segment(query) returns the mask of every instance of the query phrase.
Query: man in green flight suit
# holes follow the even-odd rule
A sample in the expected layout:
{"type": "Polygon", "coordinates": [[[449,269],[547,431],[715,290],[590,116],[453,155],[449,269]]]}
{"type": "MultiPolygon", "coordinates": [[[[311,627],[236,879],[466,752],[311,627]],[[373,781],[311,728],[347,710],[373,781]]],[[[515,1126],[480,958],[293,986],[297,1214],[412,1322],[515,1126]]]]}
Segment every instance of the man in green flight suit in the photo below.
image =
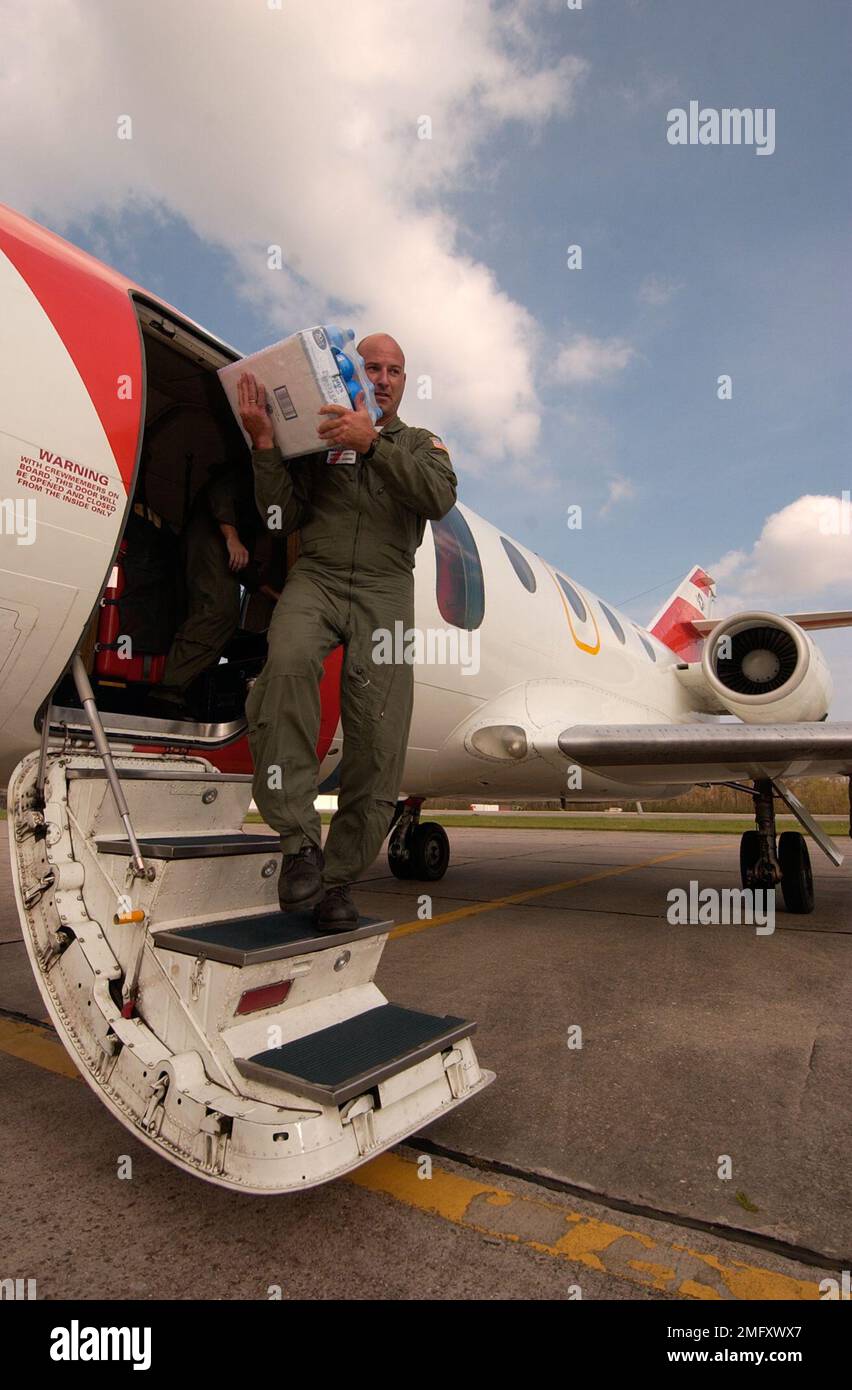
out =
{"type": "Polygon", "coordinates": [[[372,861],[390,827],[402,775],[413,702],[413,672],[410,663],[379,663],[373,655],[380,632],[413,627],[414,559],[428,519],[441,519],[455,504],[457,483],[446,446],[427,430],[406,426],[397,415],[406,380],[403,351],[389,335],[375,333],[358,344],[382,414],[374,428],[361,393],[354,411],[334,404],[323,407],[318,432],[330,450],[285,462],[274,441],[264,387],[249,373],[239,379],[239,411],[251,440],[257,505],[268,526],[289,533],[299,528],[302,543],[269,626],[269,657],[245,704],[254,766],[254,797],[264,819],[280,833],[283,856],[278,892],[284,911],[310,905],[325,891],[313,914],[319,930],[349,930],[359,917],[348,888],[372,861]],[[345,651],[341,681],[342,759],[338,804],[322,854],[320,817],[315,810],[318,767],[316,752],[321,715],[319,685],[324,657],[341,642],[345,651]]]}

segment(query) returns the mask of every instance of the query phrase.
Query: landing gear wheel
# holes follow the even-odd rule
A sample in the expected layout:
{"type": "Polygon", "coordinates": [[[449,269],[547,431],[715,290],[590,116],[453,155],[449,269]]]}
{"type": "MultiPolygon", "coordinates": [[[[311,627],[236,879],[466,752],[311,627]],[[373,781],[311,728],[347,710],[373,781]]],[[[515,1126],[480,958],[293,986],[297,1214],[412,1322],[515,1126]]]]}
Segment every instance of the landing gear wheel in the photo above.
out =
{"type": "Polygon", "coordinates": [[[412,878],[412,866],[410,860],[404,860],[393,855],[389,851],[388,856],[388,861],[389,867],[393,875],[398,879],[403,880],[407,880],[412,878]]]}
{"type": "Polygon", "coordinates": [[[450,846],[448,837],[444,829],[439,823],[427,822],[415,826],[411,838],[409,866],[411,871],[408,877],[429,881],[436,881],[442,878],[446,872],[450,858],[450,846]]]}
{"type": "Polygon", "coordinates": [[[813,912],[815,903],[813,879],[808,848],[804,836],[798,832],[788,831],[781,834],[778,843],[778,857],[782,873],[781,886],[785,908],[790,913],[805,914],[813,912]]]}
{"type": "Polygon", "coordinates": [[[761,852],[761,840],[760,833],[755,830],[750,830],[743,833],[740,844],[740,869],[742,888],[752,887],[752,873],[760,858],[761,852]]]}

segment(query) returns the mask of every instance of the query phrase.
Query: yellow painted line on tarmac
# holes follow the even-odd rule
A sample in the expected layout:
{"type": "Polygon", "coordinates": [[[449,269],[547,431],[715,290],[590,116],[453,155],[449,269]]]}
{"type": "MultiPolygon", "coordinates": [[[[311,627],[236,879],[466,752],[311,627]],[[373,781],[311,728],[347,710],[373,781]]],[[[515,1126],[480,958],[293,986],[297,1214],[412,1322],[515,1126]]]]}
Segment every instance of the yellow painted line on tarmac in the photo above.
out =
{"type": "Polygon", "coordinates": [[[692,855],[703,852],[707,847],[702,845],[688,849],[661,855],[635,864],[613,867],[577,878],[549,884],[458,908],[428,919],[416,920],[400,924],[389,933],[389,939],[394,939],[428,929],[553,893],[563,891],[692,855]]]}
{"type": "Polygon", "coordinates": [[[21,1021],[0,1018],[0,1051],[50,1071],[75,1079],[82,1079],[76,1066],[53,1032],[21,1021]]]}
{"type": "MultiPolygon", "coordinates": [[[[420,1165],[391,1153],[378,1157],[348,1176],[348,1182],[372,1192],[387,1195],[420,1212],[431,1214],[481,1234],[525,1246],[558,1259],[684,1299],[723,1300],[819,1300],[819,1283],[737,1260],[725,1261],[680,1244],[670,1243],[629,1228],[573,1211],[558,1203],[522,1195],[432,1166],[430,1178],[419,1177],[420,1165]]],[[[573,1273],[582,1291],[582,1278],[573,1273]]]]}
{"type": "MultiPolygon", "coordinates": [[[[712,1300],[751,1299],[819,1300],[818,1283],[736,1260],[726,1263],[717,1256],[570,1210],[568,1206],[508,1191],[491,1182],[480,1181],[442,1169],[430,1158],[427,1179],[419,1175],[428,1165],[386,1152],[343,1179],[367,1191],[386,1195],[410,1208],[493,1238],[523,1246],[565,1261],[567,1265],[584,1267],[680,1298],[712,1300]]],[[[16,1020],[0,1019],[0,1051],[65,1077],[81,1080],[79,1072],[57,1038],[45,1029],[16,1020]]]]}

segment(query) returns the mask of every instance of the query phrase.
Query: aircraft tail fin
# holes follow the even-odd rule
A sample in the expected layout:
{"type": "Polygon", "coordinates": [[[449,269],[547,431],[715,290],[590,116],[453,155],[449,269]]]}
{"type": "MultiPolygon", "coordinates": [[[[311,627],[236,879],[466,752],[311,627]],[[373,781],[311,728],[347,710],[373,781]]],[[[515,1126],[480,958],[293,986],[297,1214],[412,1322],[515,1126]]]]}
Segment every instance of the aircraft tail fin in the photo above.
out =
{"type": "Polygon", "coordinates": [[[715,582],[704,570],[696,566],[687,575],[675,591],[666,601],[648,627],[650,632],[685,661],[692,662],[699,660],[702,652],[703,635],[697,624],[705,622],[710,617],[715,595],[715,582]]]}

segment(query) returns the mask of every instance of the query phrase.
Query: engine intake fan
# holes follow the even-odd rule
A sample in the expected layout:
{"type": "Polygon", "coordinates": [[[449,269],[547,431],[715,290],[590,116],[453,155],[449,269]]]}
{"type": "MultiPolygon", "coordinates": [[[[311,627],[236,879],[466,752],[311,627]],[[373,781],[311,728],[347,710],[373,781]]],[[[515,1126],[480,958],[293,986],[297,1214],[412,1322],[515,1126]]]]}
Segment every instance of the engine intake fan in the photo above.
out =
{"type": "Polygon", "coordinates": [[[704,681],[722,706],[748,723],[765,724],[798,721],[820,721],[826,717],[833,692],[830,674],[821,654],[806,632],[789,619],[777,614],[756,611],[737,614],[719,623],[706,640],[701,666],[704,681]]]}
{"type": "Polygon", "coordinates": [[[730,655],[717,654],[715,662],[716,676],[727,689],[737,694],[756,695],[772,693],[787,683],[795,672],[799,659],[797,644],[788,633],[774,626],[767,625],[745,628],[717,644],[717,651],[730,652],[730,655]]]}

